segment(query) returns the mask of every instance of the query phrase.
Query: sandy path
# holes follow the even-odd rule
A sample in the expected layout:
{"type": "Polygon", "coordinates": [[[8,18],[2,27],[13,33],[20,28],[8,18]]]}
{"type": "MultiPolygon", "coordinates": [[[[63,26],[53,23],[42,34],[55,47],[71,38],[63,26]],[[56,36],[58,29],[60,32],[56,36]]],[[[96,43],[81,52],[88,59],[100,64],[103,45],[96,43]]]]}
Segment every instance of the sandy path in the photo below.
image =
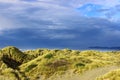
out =
{"type": "Polygon", "coordinates": [[[59,75],[53,78],[47,80],[95,80],[96,78],[97,77],[98,77],[105,74],[106,73],[113,70],[120,68],[120,67],[116,66],[108,66],[110,67],[106,66],[108,67],[97,68],[89,71],[87,71],[81,75],[74,74],[69,72],[64,75],[60,76],[59,75]]]}

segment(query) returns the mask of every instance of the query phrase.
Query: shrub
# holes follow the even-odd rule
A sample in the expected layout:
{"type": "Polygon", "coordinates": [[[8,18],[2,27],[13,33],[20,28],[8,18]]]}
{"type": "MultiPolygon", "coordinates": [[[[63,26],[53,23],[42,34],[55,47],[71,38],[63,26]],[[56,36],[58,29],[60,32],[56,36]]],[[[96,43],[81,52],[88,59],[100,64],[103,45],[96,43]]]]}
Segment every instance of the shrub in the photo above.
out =
{"type": "Polygon", "coordinates": [[[53,57],[54,56],[50,53],[49,53],[45,55],[44,58],[49,59],[53,57]]]}
{"type": "Polygon", "coordinates": [[[83,63],[78,63],[74,65],[77,67],[84,67],[86,65],[83,63]]]}
{"type": "Polygon", "coordinates": [[[28,72],[33,69],[33,68],[37,66],[36,64],[32,64],[28,66],[25,70],[27,72],[28,72]]]}

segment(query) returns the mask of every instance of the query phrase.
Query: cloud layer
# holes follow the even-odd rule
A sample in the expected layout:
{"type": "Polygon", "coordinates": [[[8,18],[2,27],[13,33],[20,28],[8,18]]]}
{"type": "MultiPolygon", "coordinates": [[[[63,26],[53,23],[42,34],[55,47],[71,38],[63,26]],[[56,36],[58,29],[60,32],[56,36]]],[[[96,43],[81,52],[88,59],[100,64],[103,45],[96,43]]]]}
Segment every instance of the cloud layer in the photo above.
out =
{"type": "Polygon", "coordinates": [[[120,1],[118,0],[113,0],[111,1],[107,0],[103,0],[97,1],[99,0],[0,0],[0,11],[1,9],[0,16],[0,35],[1,39],[0,40],[0,44],[4,46],[11,45],[13,45],[28,48],[44,47],[53,48],[63,48],[67,47],[69,48],[78,49],[87,47],[92,46],[118,46],[120,45],[119,41],[120,39],[119,34],[120,36],[120,24],[118,23],[120,18],[119,11],[120,1]]]}

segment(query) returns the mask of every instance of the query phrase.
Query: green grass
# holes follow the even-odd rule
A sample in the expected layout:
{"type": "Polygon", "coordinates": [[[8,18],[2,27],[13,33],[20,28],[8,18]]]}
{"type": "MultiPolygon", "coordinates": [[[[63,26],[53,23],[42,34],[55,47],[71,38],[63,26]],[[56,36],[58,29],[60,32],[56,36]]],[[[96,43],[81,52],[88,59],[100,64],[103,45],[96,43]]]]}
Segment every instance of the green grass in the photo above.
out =
{"type": "Polygon", "coordinates": [[[103,52],[91,50],[87,50],[83,51],[66,49],[59,50],[57,49],[52,50],[48,49],[44,49],[28,50],[23,52],[18,49],[15,47],[9,46],[11,47],[7,47],[0,50],[0,79],[7,80],[6,78],[9,78],[13,80],[37,80],[42,78],[42,80],[58,80],[81,80],[79,79],[86,80],[91,80],[94,78],[95,80],[95,78],[105,74],[106,73],[111,69],[113,70],[113,66],[118,66],[120,63],[119,56],[120,58],[120,53],[119,51],[113,52],[103,52]],[[101,70],[105,71],[102,74],[100,71],[103,71],[101,70]],[[110,66],[109,67],[107,70],[106,66],[110,66]],[[73,76],[69,76],[70,73],[73,76]],[[7,77],[4,79],[2,78],[7,77]],[[98,71],[99,71],[99,73],[97,73],[98,71]],[[93,75],[95,76],[92,76],[93,75]]]}

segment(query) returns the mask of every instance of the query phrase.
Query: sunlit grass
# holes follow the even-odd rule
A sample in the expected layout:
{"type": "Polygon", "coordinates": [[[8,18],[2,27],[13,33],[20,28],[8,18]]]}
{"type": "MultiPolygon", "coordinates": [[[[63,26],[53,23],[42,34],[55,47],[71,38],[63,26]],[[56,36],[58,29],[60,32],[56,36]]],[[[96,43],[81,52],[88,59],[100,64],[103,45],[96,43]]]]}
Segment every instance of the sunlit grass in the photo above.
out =
{"type": "Polygon", "coordinates": [[[98,51],[90,50],[83,51],[66,49],[60,50],[56,49],[54,50],[44,49],[28,50],[23,52],[18,49],[14,47],[7,47],[0,50],[0,75],[1,75],[0,79],[3,79],[3,77],[12,77],[13,80],[17,79],[26,80],[35,80],[43,78],[41,79],[44,80],[66,80],[91,80],[95,79],[95,78],[105,74],[106,73],[111,70],[116,69],[120,62],[119,58],[120,56],[120,52],[116,51],[117,52],[102,52],[98,51]],[[109,66],[109,68],[105,67],[108,66],[109,66]]]}
{"type": "Polygon", "coordinates": [[[120,69],[116,69],[116,70],[111,71],[95,79],[98,80],[120,80],[120,69]]]}

